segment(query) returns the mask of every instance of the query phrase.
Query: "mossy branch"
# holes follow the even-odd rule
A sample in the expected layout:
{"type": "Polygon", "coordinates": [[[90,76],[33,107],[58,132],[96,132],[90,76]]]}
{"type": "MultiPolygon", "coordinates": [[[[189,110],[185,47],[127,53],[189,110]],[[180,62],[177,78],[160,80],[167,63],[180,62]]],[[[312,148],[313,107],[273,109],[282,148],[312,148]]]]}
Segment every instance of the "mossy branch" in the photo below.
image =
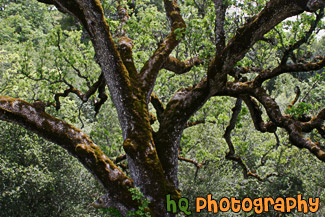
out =
{"type": "Polygon", "coordinates": [[[51,116],[45,112],[39,110],[32,105],[20,99],[17,99],[5,96],[0,96],[0,119],[17,124],[62,147],[75,157],[98,179],[113,198],[121,198],[118,202],[122,206],[130,208],[135,208],[139,205],[132,200],[132,196],[129,192],[127,188],[134,187],[133,180],[126,176],[101,150],[88,136],[73,126],[63,121],[51,116]]]}
{"type": "Polygon", "coordinates": [[[265,123],[262,118],[262,112],[259,107],[255,99],[249,96],[242,96],[242,98],[247,106],[249,110],[255,127],[258,131],[263,132],[267,132],[272,133],[276,132],[277,126],[271,121],[265,123]]]}
{"type": "Polygon", "coordinates": [[[171,26],[171,31],[166,38],[163,39],[159,44],[157,49],[149,59],[144,65],[140,71],[140,77],[142,81],[142,85],[141,89],[145,91],[144,92],[146,96],[146,101],[149,102],[150,95],[155,83],[158,73],[164,64],[171,53],[176,47],[179,43],[182,38],[183,33],[185,30],[186,26],[185,22],[182,17],[176,0],[164,0],[164,4],[166,12],[167,18],[169,19],[171,26]]]}
{"type": "Polygon", "coordinates": [[[165,109],[163,104],[161,100],[159,99],[158,95],[154,92],[151,93],[150,101],[154,108],[155,108],[157,115],[157,117],[159,121],[161,120],[161,116],[165,109]]]}
{"type": "Polygon", "coordinates": [[[226,46],[222,51],[217,53],[217,54],[210,64],[207,72],[211,95],[219,91],[226,83],[226,75],[232,72],[235,64],[243,58],[251,47],[258,41],[263,39],[265,34],[275,27],[278,24],[287,18],[296,15],[303,13],[305,11],[314,11],[322,7],[325,3],[312,5],[311,1],[305,0],[301,1],[281,0],[273,0],[268,2],[262,11],[248,20],[248,22],[238,29],[235,36],[231,38],[226,46]]]}
{"type": "Polygon", "coordinates": [[[254,79],[254,85],[257,86],[261,86],[263,82],[267,80],[275,77],[280,75],[284,73],[293,72],[304,72],[313,71],[321,69],[325,66],[325,56],[322,57],[318,56],[311,62],[285,65],[280,65],[272,70],[265,70],[261,71],[259,75],[254,79]]]}
{"type": "Polygon", "coordinates": [[[282,115],[281,111],[278,105],[275,100],[270,97],[263,88],[259,87],[254,87],[253,82],[227,82],[227,88],[223,90],[222,94],[226,94],[235,97],[245,94],[254,96],[263,106],[266,110],[267,114],[274,125],[281,128],[285,129],[288,133],[290,142],[294,145],[299,148],[306,148],[319,159],[325,163],[325,152],[317,143],[312,141],[308,138],[304,138],[302,133],[305,131],[319,128],[324,121],[325,109],[320,112],[317,117],[306,123],[296,120],[292,117],[287,115],[282,115]]]}
{"type": "Polygon", "coordinates": [[[193,57],[188,59],[184,61],[182,61],[174,57],[170,56],[169,56],[164,64],[162,68],[173,72],[176,74],[183,74],[190,71],[194,66],[197,66],[203,63],[204,61],[200,59],[198,58],[200,57],[193,57]]]}

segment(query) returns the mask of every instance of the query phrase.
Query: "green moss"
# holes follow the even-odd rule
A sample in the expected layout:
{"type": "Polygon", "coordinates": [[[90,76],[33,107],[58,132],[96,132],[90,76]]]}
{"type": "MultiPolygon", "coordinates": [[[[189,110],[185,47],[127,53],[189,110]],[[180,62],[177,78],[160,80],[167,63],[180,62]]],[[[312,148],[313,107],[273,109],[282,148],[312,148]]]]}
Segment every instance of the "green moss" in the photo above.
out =
{"type": "Polygon", "coordinates": [[[123,145],[124,149],[126,152],[132,154],[130,153],[135,153],[137,149],[137,147],[136,146],[130,138],[128,138],[124,140],[123,145]]]}

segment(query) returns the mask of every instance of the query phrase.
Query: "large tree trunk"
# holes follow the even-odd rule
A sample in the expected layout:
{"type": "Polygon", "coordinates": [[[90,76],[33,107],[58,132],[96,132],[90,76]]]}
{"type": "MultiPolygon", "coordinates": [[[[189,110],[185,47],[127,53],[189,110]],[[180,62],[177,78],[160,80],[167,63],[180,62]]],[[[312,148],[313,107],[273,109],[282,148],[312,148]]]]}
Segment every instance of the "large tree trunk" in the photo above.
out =
{"type": "MultiPolygon", "coordinates": [[[[180,194],[178,190],[177,163],[180,138],[189,118],[212,96],[231,96],[244,99],[249,108],[258,129],[262,131],[266,128],[260,116],[260,111],[255,105],[254,96],[266,109],[268,115],[272,121],[272,129],[279,127],[286,129],[290,136],[291,141],[297,146],[309,149],[318,158],[325,161],[325,154],[319,146],[303,137],[303,132],[309,132],[314,129],[321,129],[325,116],[324,110],[309,122],[302,123],[290,117],[282,115],[275,101],[267,95],[261,86],[265,80],[291,70],[302,71],[318,69],[324,67],[324,58],[319,63],[302,65],[282,65],[273,70],[262,70],[255,80],[239,82],[236,75],[234,81],[227,81],[227,76],[236,74],[234,65],[242,59],[250,48],[275,26],[288,17],[299,14],[305,11],[313,11],[324,6],[324,1],[303,1],[275,0],[269,1],[263,10],[251,19],[237,31],[236,35],[225,44],[225,34],[223,29],[226,7],[221,1],[215,0],[215,9],[217,14],[216,19],[216,54],[207,71],[207,77],[195,86],[179,90],[164,108],[152,94],[153,88],[159,71],[164,67],[179,74],[186,72],[191,66],[187,63],[183,63],[169,56],[179,42],[176,32],[186,28],[185,23],[182,18],[176,0],[164,0],[166,15],[170,22],[171,28],[170,34],[160,43],[157,49],[138,73],[132,59],[132,40],[125,36],[122,31],[119,40],[120,50],[114,43],[99,0],[38,0],[48,4],[54,4],[59,10],[74,16],[79,20],[89,34],[96,53],[96,60],[100,66],[113,101],[117,109],[124,140],[123,146],[126,152],[131,178],[127,177],[89,138],[76,128],[43,112],[37,111],[35,107],[21,100],[0,96],[0,119],[17,123],[62,146],[79,159],[83,164],[103,185],[108,192],[97,205],[103,207],[115,206],[124,214],[129,210],[135,210],[142,202],[133,200],[128,188],[133,187],[139,187],[141,191],[150,201],[149,210],[152,216],[176,216],[166,212],[166,195],[170,194],[172,199],[176,200],[180,198],[180,194]],[[148,106],[150,102],[150,95],[152,103],[157,111],[160,127],[158,132],[154,133],[151,127],[148,106]]],[[[119,12],[126,18],[127,13],[120,7],[119,12]]]]}

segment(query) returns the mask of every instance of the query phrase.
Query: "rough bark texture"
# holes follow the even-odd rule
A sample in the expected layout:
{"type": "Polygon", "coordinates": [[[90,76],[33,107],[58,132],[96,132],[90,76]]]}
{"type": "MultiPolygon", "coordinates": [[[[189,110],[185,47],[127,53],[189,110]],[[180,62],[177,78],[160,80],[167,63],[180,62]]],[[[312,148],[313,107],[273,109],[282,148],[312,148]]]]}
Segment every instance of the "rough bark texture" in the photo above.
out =
{"type": "Polygon", "coordinates": [[[57,144],[64,148],[72,155],[78,158],[78,159],[103,185],[108,191],[109,196],[113,199],[111,204],[121,209],[124,213],[126,210],[135,209],[139,205],[137,202],[132,200],[132,196],[127,188],[134,187],[133,180],[129,178],[103,153],[97,145],[92,142],[90,138],[78,129],[63,121],[55,118],[42,111],[38,111],[36,107],[22,100],[0,95],[0,119],[3,120],[18,124],[34,132],[48,140],[57,144]]]}
{"type": "MultiPolygon", "coordinates": [[[[287,72],[297,72],[317,70],[324,67],[324,57],[317,62],[302,64],[282,64],[272,70],[253,69],[260,74],[253,80],[240,82],[237,78],[250,70],[234,68],[235,64],[243,58],[249,49],[267,33],[286,18],[308,11],[314,11],[324,6],[324,1],[314,0],[275,0],[269,1],[263,10],[238,29],[236,35],[226,43],[223,29],[225,13],[227,6],[224,1],[215,0],[216,24],[215,34],[216,40],[216,53],[207,70],[207,76],[195,86],[178,90],[164,108],[157,95],[152,92],[159,71],[164,68],[179,74],[189,71],[194,65],[203,63],[197,58],[183,62],[169,55],[178,44],[186,27],[176,0],[164,0],[166,15],[171,25],[171,30],[167,37],[161,41],[158,47],[138,73],[132,58],[133,41],[126,36],[121,24],[120,29],[118,46],[114,43],[99,0],[38,0],[41,2],[54,5],[61,11],[76,17],[88,32],[96,52],[96,60],[100,66],[113,101],[117,109],[124,140],[123,146],[126,152],[131,178],[127,176],[115,166],[89,138],[79,130],[68,124],[49,115],[30,104],[21,100],[0,95],[0,119],[21,125],[45,138],[62,146],[79,159],[82,164],[102,183],[108,193],[101,198],[94,205],[98,207],[104,207],[115,206],[124,213],[128,210],[136,208],[140,203],[132,200],[127,187],[137,186],[151,202],[149,211],[152,216],[175,216],[166,212],[165,205],[166,194],[171,194],[173,199],[177,199],[181,196],[178,190],[177,168],[179,142],[183,131],[187,124],[189,119],[210,97],[219,96],[231,96],[242,99],[249,108],[256,129],[262,132],[275,132],[277,127],[283,128],[288,132],[291,142],[299,148],[306,148],[320,160],[325,161],[325,153],[319,145],[304,137],[302,133],[317,129],[324,137],[324,110],[308,122],[300,122],[292,117],[281,113],[278,105],[265,91],[261,86],[264,81],[271,78],[287,72]],[[160,126],[158,132],[153,133],[150,124],[150,115],[148,111],[148,104],[150,100],[156,109],[160,126]],[[256,102],[263,104],[271,121],[266,124],[262,119],[262,113],[256,102]],[[234,82],[227,81],[227,75],[233,75],[234,71],[237,75],[234,82]]],[[[119,5],[119,13],[122,25],[126,21],[128,16],[126,10],[119,5]]],[[[225,136],[230,145],[230,130],[225,136]]],[[[231,147],[230,153],[235,154],[231,147]]]]}

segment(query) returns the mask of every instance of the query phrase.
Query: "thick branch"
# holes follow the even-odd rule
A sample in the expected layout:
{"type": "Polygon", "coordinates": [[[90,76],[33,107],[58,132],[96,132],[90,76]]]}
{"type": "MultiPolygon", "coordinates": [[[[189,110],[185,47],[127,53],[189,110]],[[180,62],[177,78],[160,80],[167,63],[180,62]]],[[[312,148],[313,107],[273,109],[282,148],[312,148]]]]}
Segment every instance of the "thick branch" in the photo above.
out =
{"type": "MultiPolygon", "coordinates": [[[[263,88],[259,87],[254,87],[252,82],[247,82],[243,83],[239,82],[228,82],[227,86],[222,94],[227,94],[231,96],[238,97],[239,95],[246,94],[253,95],[258,101],[262,103],[269,117],[274,124],[279,127],[284,128],[288,132],[290,141],[291,143],[299,148],[306,148],[319,159],[322,161],[325,161],[325,152],[317,143],[313,142],[309,139],[304,138],[302,132],[302,126],[304,126],[304,123],[293,119],[291,116],[283,116],[280,109],[278,105],[266,92],[263,88]]],[[[321,119],[322,119],[325,112],[322,110],[319,115],[319,120],[317,117],[316,122],[321,119]]],[[[313,126],[319,127],[319,125],[317,124],[313,126]]]]}
{"type": "Polygon", "coordinates": [[[242,96],[242,98],[247,106],[250,112],[255,128],[259,131],[265,133],[263,132],[267,132],[274,133],[275,132],[277,128],[275,124],[272,121],[265,123],[262,118],[262,112],[259,107],[257,103],[252,97],[248,96],[242,96]]]}
{"type": "Polygon", "coordinates": [[[191,67],[197,66],[203,63],[204,62],[197,57],[195,57],[191,58],[184,61],[181,61],[175,57],[169,56],[163,66],[163,68],[173,72],[177,74],[183,74],[191,70],[193,68],[191,67]]]}
{"type": "Polygon", "coordinates": [[[177,0],[164,0],[164,4],[166,12],[167,17],[171,24],[171,31],[167,37],[159,43],[157,50],[154,53],[144,65],[140,72],[140,77],[143,82],[142,87],[146,94],[146,101],[148,102],[153,88],[155,83],[155,81],[159,71],[162,67],[170,54],[179,43],[184,31],[186,27],[185,23],[180,13],[180,10],[177,4],[177,0]]]}
{"type": "Polygon", "coordinates": [[[311,62],[303,64],[302,63],[296,64],[284,65],[280,65],[274,69],[272,70],[265,70],[260,73],[254,80],[255,86],[261,86],[262,83],[267,80],[282,74],[284,73],[293,72],[300,72],[313,71],[321,69],[325,66],[325,56],[321,57],[318,57],[314,59],[320,61],[316,62],[311,62]]]}
{"type": "Polygon", "coordinates": [[[228,7],[227,2],[228,1],[220,0],[214,0],[215,8],[215,12],[216,16],[215,21],[215,39],[216,51],[217,53],[221,53],[225,46],[225,36],[224,27],[225,15],[227,7],[228,7]]]}
{"type": "MultiPolygon", "coordinates": [[[[232,65],[242,59],[246,53],[257,41],[262,39],[264,35],[272,29],[278,24],[285,19],[292,16],[297,15],[305,11],[311,11],[316,9],[311,5],[316,6],[316,4],[309,0],[294,1],[288,0],[272,0],[267,3],[265,7],[261,12],[250,19],[244,26],[237,30],[237,34],[231,40],[227,46],[225,54],[226,56],[226,61],[232,65]]],[[[322,0],[323,6],[325,4],[322,0]]]]}
{"type": "MultiPolygon", "coordinates": [[[[324,128],[323,123],[324,125],[325,117],[325,109],[322,109],[318,114],[317,116],[313,118],[308,122],[306,122],[302,123],[302,131],[305,132],[310,132],[314,129],[320,129],[324,128]]],[[[324,135],[323,133],[322,137],[324,135]]]]}
{"type": "Polygon", "coordinates": [[[156,111],[158,120],[160,121],[162,113],[163,113],[165,109],[163,104],[155,92],[152,92],[151,94],[150,101],[154,107],[156,111]]]}
{"type": "Polygon", "coordinates": [[[124,64],[129,73],[130,76],[133,80],[135,83],[138,78],[137,75],[137,70],[134,62],[132,48],[133,50],[133,42],[129,37],[123,36],[124,37],[120,37],[118,42],[119,46],[118,49],[119,51],[124,64]]]}
{"type": "MultiPolygon", "coordinates": [[[[226,83],[226,74],[231,72],[235,64],[243,58],[247,52],[255,43],[263,38],[265,34],[286,18],[308,11],[314,10],[316,6],[320,6],[319,4],[312,1],[304,0],[299,1],[283,0],[273,0],[268,2],[263,10],[258,14],[253,17],[242,27],[238,29],[236,34],[228,43],[228,44],[222,53],[218,53],[211,63],[207,71],[211,95],[220,90],[226,83]]],[[[322,0],[323,6],[325,4],[322,0]]]]}
{"type": "Polygon", "coordinates": [[[121,37],[126,35],[126,29],[124,28],[126,24],[129,19],[129,15],[126,7],[123,6],[120,1],[118,1],[118,5],[117,9],[120,22],[120,24],[117,30],[118,31],[117,35],[119,36],[117,37],[121,37]]]}
{"type": "Polygon", "coordinates": [[[72,155],[76,157],[104,186],[111,198],[115,198],[117,207],[122,207],[122,210],[136,208],[139,204],[132,200],[132,196],[128,190],[128,188],[133,187],[133,181],[124,174],[100,149],[97,145],[93,143],[89,137],[73,126],[61,120],[57,119],[42,111],[38,111],[34,106],[22,100],[0,95],[0,119],[6,121],[21,125],[27,129],[34,132],[40,136],[59,145],[68,151],[72,155]]]}
{"type": "MultiPolygon", "coordinates": [[[[154,139],[156,146],[158,155],[164,169],[166,177],[170,180],[176,182],[177,178],[177,167],[178,163],[177,161],[180,138],[189,118],[205,103],[209,96],[208,89],[207,80],[205,80],[193,87],[184,89],[180,89],[172,98],[167,105],[163,113],[161,114],[159,131],[155,135],[154,139]]],[[[176,187],[179,183],[175,183],[176,187]]]]}
{"type": "Polygon", "coordinates": [[[120,24],[117,30],[118,31],[117,36],[119,40],[118,41],[119,46],[118,49],[124,64],[127,69],[129,73],[131,78],[132,78],[137,81],[137,70],[134,63],[132,50],[133,48],[133,41],[126,35],[126,31],[125,27],[129,18],[128,12],[126,7],[123,6],[119,0],[118,5],[118,13],[120,21],[120,24]]]}

